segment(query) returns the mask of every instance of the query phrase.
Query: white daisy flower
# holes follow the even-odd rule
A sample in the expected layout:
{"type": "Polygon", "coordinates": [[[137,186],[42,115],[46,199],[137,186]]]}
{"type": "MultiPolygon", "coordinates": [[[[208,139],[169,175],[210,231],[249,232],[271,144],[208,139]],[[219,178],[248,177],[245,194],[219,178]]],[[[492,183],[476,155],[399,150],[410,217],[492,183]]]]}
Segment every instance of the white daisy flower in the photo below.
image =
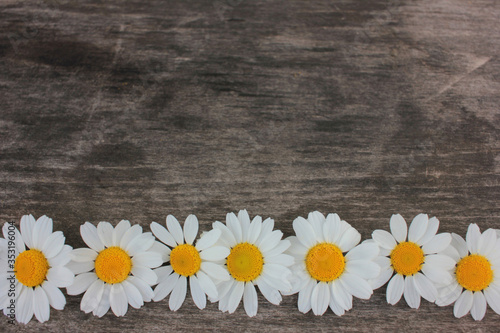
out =
{"type": "Polygon", "coordinates": [[[111,308],[115,316],[125,316],[129,304],[135,308],[139,308],[146,302],[151,301],[153,294],[152,285],[156,284],[158,278],[152,269],[161,265],[162,261],[161,255],[154,251],[155,237],[149,232],[143,233],[140,225],[131,226],[129,221],[123,220],[114,228],[109,222],[100,222],[97,227],[88,222],[80,226],[80,232],[84,242],[90,247],[76,249],[71,252],[72,261],[69,265],[76,276],[73,284],[67,288],[68,295],[77,295],[85,292],[80,305],[82,311],[86,313],[92,312],[95,316],[102,317],[111,308]]]}
{"type": "Polygon", "coordinates": [[[226,224],[216,221],[213,225],[214,230],[220,230],[221,234],[218,245],[229,247],[230,253],[225,261],[226,267],[230,275],[230,280],[218,283],[218,292],[219,310],[231,313],[235,312],[242,298],[247,315],[251,317],[257,315],[258,303],[257,293],[254,285],[256,285],[267,300],[278,306],[282,299],[280,291],[288,291],[292,287],[288,280],[292,272],[287,268],[293,264],[293,257],[283,253],[290,245],[290,241],[282,240],[283,233],[277,229],[273,231],[274,220],[269,218],[262,222],[261,216],[255,216],[251,222],[247,210],[241,210],[237,216],[233,213],[228,213],[226,217],[226,224]]]}
{"type": "Polygon", "coordinates": [[[445,251],[454,261],[452,272],[453,279],[452,282],[439,288],[439,294],[436,304],[440,306],[445,306],[454,303],[454,315],[458,318],[465,316],[469,311],[475,320],[482,320],[486,312],[487,303],[498,314],[500,314],[500,279],[498,275],[500,272],[500,241],[494,229],[489,229],[481,234],[479,227],[475,224],[471,224],[468,229],[465,240],[460,236],[456,234],[452,234],[452,240],[451,244],[445,251]]]}
{"type": "Polygon", "coordinates": [[[367,280],[378,277],[381,268],[372,260],[379,254],[379,247],[374,243],[359,244],[361,237],[360,233],[336,214],[330,214],[325,218],[322,213],[316,211],[309,214],[307,220],[301,217],[294,220],[293,227],[296,235],[287,238],[292,242],[288,252],[294,256],[295,262],[293,269],[295,280],[290,294],[298,292],[298,310],[306,314],[311,308],[315,315],[323,315],[329,306],[336,315],[341,316],[352,307],[352,296],[364,299],[369,299],[374,291],[367,280]]]}
{"type": "Polygon", "coordinates": [[[436,234],[439,227],[439,220],[433,216],[430,220],[426,214],[419,214],[413,220],[408,230],[406,222],[401,215],[397,214],[391,216],[390,223],[391,234],[384,230],[375,230],[372,234],[373,239],[380,247],[380,255],[376,260],[381,267],[381,275],[372,281],[372,286],[376,289],[385,284],[390,279],[387,289],[386,298],[388,303],[393,305],[399,302],[403,294],[408,305],[412,308],[419,308],[421,297],[431,302],[435,302],[437,295],[436,283],[447,283],[451,281],[451,276],[448,271],[455,264],[451,258],[441,252],[448,247],[451,241],[451,235],[447,233],[436,234]]]}
{"type": "Polygon", "coordinates": [[[195,215],[189,215],[184,222],[184,228],[182,229],[177,219],[173,215],[168,215],[166,221],[166,228],[155,222],[151,223],[151,229],[156,237],[171,248],[164,247],[162,254],[169,265],[155,269],[158,276],[158,285],[154,291],[153,301],[159,301],[171,294],[169,300],[169,306],[172,311],[178,310],[184,302],[186,295],[188,278],[192,298],[198,309],[204,309],[206,305],[206,294],[211,298],[217,298],[217,290],[214,281],[229,280],[229,275],[221,263],[229,254],[229,248],[221,245],[215,246],[221,234],[220,230],[213,230],[206,233],[193,245],[199,229],[199,223],[195,215]]]}
{"type": "Polygon", "coordinates": [[[65,307],[66,301],[65,297],[59,288],[66,287],[73,283],[74,275],[66,266],[70,260],[71,247],[65,244],[65,237],[61,231],[53,232],[53,220],[45,215],[36,220],[32,215],[26,215],[21,218],[20,226],[21,232],[12,224],[5,223],[2,230],[4,238],[0,238],[0,307],[5,315],[13,319],[14,313],[16,321],[26,324],[35,316],[40,323],[48,320],[50,316],[50,306],[60,311],[65,307]]]}

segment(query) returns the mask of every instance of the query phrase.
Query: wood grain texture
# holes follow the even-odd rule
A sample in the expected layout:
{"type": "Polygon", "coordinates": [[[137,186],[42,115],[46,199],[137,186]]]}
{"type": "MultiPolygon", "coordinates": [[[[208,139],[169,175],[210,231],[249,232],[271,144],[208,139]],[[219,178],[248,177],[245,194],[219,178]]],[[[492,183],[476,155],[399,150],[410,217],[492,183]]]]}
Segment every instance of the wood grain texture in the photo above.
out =
{"type": "MultiPolygon", "coordinates": [[[[478,223],[482,229],[500,226],[500,24],[500,2],[493,0],[389,0],[299,1],[201,0],[197,1],[3,0],[0,4],[0,221],[18,220],[23,214],[48,215],[74,248],[84,246],[78,231],[82,222],[107,220],[115,224],[124,217],[148,230],[150,221],[162,222],[168,213],[183,219],[189,214],[196,213],[204,231],[228,212],[246,208],[252,216],[273,217],[286,236],[292,235],[291,221],[312,211],[336,212],[368,238],[374,229],[388,229],[390,215],[399,211],[408,221],[421,211],[440,218],[442,231],[464,234],[469,223],[478,223]]],[[[60,331],[322,331],[339,329],[343,331],[497,331],[500,317],[489,309],[483,322],[474,322],[470,316],[454,319],[452,307],[440,308],[423,300],[419,310],[410,310],[403,300],[396,306],[386,305],[384,286],[367,301],[355,300],[353,309],[340,318],[330,311],[320,318],[297,311],[297,295],[285,297],[281,307],[272,306],[259,295],[259,310],[256,318],[247,318],[241,305],[233,315],[219,313],[216,303],[199,312],[189,297],[178,312],[169,312],[167,300],[130,310],[123,319],[109,313],[99,320],[78,310],[81,297],[68,297],[65,311],[52,311],[49,323],[11,326],[0,319],[0,330],[23,332],[60,331]]]]}

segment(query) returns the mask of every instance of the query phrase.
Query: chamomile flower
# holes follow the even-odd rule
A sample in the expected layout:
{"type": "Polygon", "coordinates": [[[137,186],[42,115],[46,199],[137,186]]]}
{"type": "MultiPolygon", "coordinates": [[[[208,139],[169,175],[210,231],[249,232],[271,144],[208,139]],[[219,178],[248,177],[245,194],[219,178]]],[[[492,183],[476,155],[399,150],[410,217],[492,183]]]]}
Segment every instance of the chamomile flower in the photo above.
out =
{"type": "Polygon", "coordinates": [[[454,261],[452,272],[453,279],[451,283],[442,286],[438,289],[439,293],[436,305],[445,306],[454,303],[454,315],[458,318],[465,316],[469,311],[475,320],[482,320],[486,312],[487,304],[498,314],[500,314],[500,280],[498,276],[500,272],[500,241],[494,229],[489,229],[481,233],[477,224],[470,224],[465,240],[457,234],[452,234],[452,243],[445,251],[454,261]]]}
{"type": "Polygon", "coordinates": [[[282,232],[278,230],[273,231],[274,221],[269,218],[262,222],[261,216],[255,216],[251,222],[247,210],[241,210],[237,216],[233,213],[227,213],[226,218],[226,225],[218,221],[213,224],[214,230],[220,230],[221,236],[217,244],[230,248],[230,252],[225,261],[226,267],[230,276],[230,280],[217,283],[218,292],[219,310],[232,313],[236,310],[242,298],[247,315],[251,317],[257,315],[258,303],[256,285],[267,300],[273,304],[278,305],[282,301],[280,291],[287,291],[292,287],[288,280],[292,272],[287,268],[293,264],[293,257],[283,253],[290,245],[290,241],[282,240],[282,232]]]}
{"type": "Polygon", "coordinates": [[[50,306],[58,310],[62,310],[66,303],[65,297],[59,288],[66,287],[72,284],[75,275],[66,266],[70,260],[71,247],[65,244],[65,238],[61,231],[53,232],[53,220],[45,215],[36,220],[32,215],[26,215],[21,218],[20,226],[21,232],[13,225],[9,223],[5,223],[2,230],[4,238],[0,238],[0,307],[6,316],[13,318],[14,314],[17,321],[26,324],[35,316],[40,323],[48,320],[50,316],[50,306]]]}
{"type": "Polygon", "coordinates": [[[308,219],[299,217],[293,221],[293,229],[297,235],[287,238],[292,242],[288,252],[294,256],[295,260],[293,271],[295,280],[290,294],[298,292],[298,310],[306,314],[311,308],[315,315],[323,315],[329,306],[336,315],[341,316],[352,307],[352,296],[367,300],[374,293],[367,279],[377,278],[381,268],[372,260],[379,254],[379,247],[374,243],[359,244],[361,237],[360,233],[345,221],[341,221],[337,214],[330,214],[326,217],[317,211],[308,214],[308,219]]]}
{"type": "Polygon", "coordinates": [[[393,305],[399,302],[403,295],[408,305],[412,308],[419,308],[421,297],[431,302],[435,302],[437,295],[436,283],[447,283],[451,281],[451,275],[448,271],[454,264],[453,260],[447,255],[440,253],[448,247],[451,241],[451,235],[447,233],[436,234],[440,223],[436,217],[428,218],[427,214],[419,214],[413,220],[408,230],[406,222],[401,215],[397,214],[391,216],[390,223],[391,234],[384,230],[375,230],[372,234],[373,240],[381,247],[380,257],[376,259],[381,267],[381,275],[372,281],[372,286],[376,289],[390,280],[387,289],[386,298],[388,303],[393,305]]]}
{"type": "Polygon", "coordinates": [[[116,316],[125,316],[129,304],[135,308],[139,308],[146,302],[150,301],[153,297],[152,285],[156,284],[158,278],[152,269],[161,265],[162,261],[161,255],[154,250],[155,237],[149,232],[143,233],[140,225],[131,226],[129,221],[123,220],[114,228],[109,222],[100,222],[97,227],[88,222],[80,226],[80,232],[84,242],[90,247],[76,249],[71,252],[72,261],[69,265],[76,276],[73,284],[67,288],[68,295],[77,295],[85,292],[80,305],[82,311],[86,313],[92,312],[96,316],[101,317],[111,309],[116,316]]]}
{"type": "Polygon", "coordinates": [[[173,215],[168,215],[166,221],[166,228],[155,222],[151,223],[151,229],[156,237],[171,248],[164,247],[163,254],[169,265],[155,269],[159,282],[154,291],[153,301],[160,301],[170,294],[169,306],[172,311],[178,310],[184,302],[186,295],[188,278],[192,299],[198,308],[203,309],[206,305],[206,294],[211,298],[216,298],[218,294],[214,281],[229,280],[229,275],[221,263],[229,254],[229,248],[222,246],[214,246],[221,234],[220,230],[213,230],[206,233],[193,245],[195,239],[198,233],[199,225],[198,220],[195,215],[189,215],[184,222],[184,228],[182,229],[177,219],[173,215]]]}

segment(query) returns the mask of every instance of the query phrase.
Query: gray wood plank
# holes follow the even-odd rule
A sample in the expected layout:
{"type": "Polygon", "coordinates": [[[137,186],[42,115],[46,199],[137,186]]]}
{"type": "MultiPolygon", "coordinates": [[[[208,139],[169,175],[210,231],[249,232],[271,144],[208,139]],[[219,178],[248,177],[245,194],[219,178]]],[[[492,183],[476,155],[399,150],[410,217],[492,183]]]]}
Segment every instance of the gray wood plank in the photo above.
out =
{"type": "MultiPolygon", "coordinates": [[[[115,224],[124,217],[148,230],[150,221],[162,222],[168,213],[181,219],[194,212],[205,230],[227,213],[245,208],[253,215],[271,216],[286,236],[292,235],[291,221],[312,211],[336,212],[368,238],[374,229],[388,229],[390,215],[399,211],[408,221],[421,211],[440,218],[442,231],[464,234],[469,223],[478,223],[482,229],[500,226],[500,122],[499,1],[430,0],[259,1],[237,0],[179,1],[2,0],[0,10],[0,221],[9,221],[27,213],[50,215],[73,247],[84,246],[77,230],[82,222],[107,220],[115,224]]],[[[259,312],[255,318],[247,318],[241,305],[234,315],[220,314],[215,303],[200,312],[189,298],[178,312],[169,312],[167,300],[130,310],[123,319],[108,314],[100,320],[79,310],[80,297],[68,297],[65,311],[52,311],[49,323],[14,327],[18,331],[125,331],[130,330],[161,331],[278,331],[319,330],[372,331],[428,330],[495,331],[500,319],[491,309],[479,324],[470,318],[454,319],[451,307],[441,308],[423,301],[419,310],[410,310],[403,301],[394,307],[386,304],[384,286],[367,301],[355,300],[353,309],[341,318],[330,312],[321,317],[301,313],[296,309],[297,296],[285,297],[281,307],[272,306],[259,295],[259,312]]],[[[13,330],[1,319],[0,328],[13,330]]]]}

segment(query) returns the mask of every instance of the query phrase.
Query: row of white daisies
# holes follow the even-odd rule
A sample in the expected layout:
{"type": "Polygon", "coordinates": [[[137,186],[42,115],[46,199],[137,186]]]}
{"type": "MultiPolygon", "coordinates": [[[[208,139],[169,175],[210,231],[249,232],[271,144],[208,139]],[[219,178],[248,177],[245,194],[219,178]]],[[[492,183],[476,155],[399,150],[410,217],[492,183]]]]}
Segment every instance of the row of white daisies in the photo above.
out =
{"type": "Polygon", "coordinates": [[[114,227],[109,222],[101,222],[96,226],[88,222],[80,226],[81,235],[88,248],[71,249],[60,230],[53,233],[53,220],[43,215],[36,222],[32,215],[22,216],[19,231],[12,223],[5,223],[0,241],[0,305],[5,315],[27,324],[34,316],[42,323],[50,318],[50,306],[61,311],[67,302],[60,288],[66,288],[68,295],[83,294],[80,310],[101,317],[111,309],[116,316],[125,316],[129,305],[139,309],[145,302],[162,300],[170,295],[169,306],[172,311],[178,310],[185,300],[188,282],[192,299],[198,308],[203,309],[207,301],[218,302],[220,311],[234,313],[241,301],[248,316],[255,316],[258,308],[257,286],[264,298],[278,306],[283,296],[298,293],[298,309],[305,314],[311,310],[316,315],[322,315],[329,307],[339,317],[352,308],[353,297],[369,300],[374,290],[388,283],[386,297],[389,304],[397,304],[403,296],[410,308],[419,308],[421,297],[442,307],[454,303],[454,315],[459,318],[470,312],[475,321],[484,318],[487,304],[500,315],[500,280],[497,275],[500,270],[500,236],[493,228],[481,233],[476,224],[470,224],[465,240],[457,234],[438,233],[439,221],[424,214],[415,217],[409,227],[401,215],[393,215],[390,220],[390,232],[375,229],[370,239],[360,243],[361,234],[336,214],[324,215],[317,211],[309,214],[307,219],[299,217],[292,222],[295,235],[282,240],[283,232],[274,229],[274,221],[256,216],[251,220],[246,210],[227,214],[226,223],[214,222],[212,230],[202,233],[197,241],[199,226],[196,216],[189,215],[182,226],[173,215],[167,216],[165,227],[153,221],[150,232],[143,232],[142,227],[123,220],[114,227]]]}

